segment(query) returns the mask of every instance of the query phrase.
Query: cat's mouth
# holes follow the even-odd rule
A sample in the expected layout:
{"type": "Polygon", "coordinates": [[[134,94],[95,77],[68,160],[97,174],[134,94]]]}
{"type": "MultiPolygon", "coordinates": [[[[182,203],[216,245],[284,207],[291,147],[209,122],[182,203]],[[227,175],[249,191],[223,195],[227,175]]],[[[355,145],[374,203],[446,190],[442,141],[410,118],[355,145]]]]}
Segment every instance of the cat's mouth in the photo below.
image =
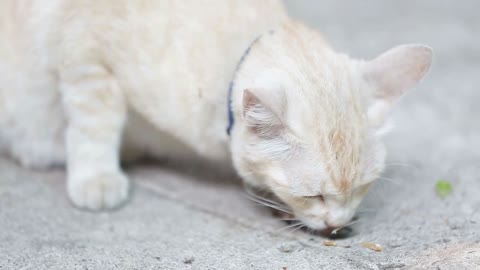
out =
{"type": "Polygon", "coordinates": [[[305,232],[309,234],[323,237],[331,239],[342,239],[350,237],[356,234],[351,226],[357,221],[357,217],[354,217],[351,222],[342,227],[334,228],[328,227],[321,229],[315,229],[310,227],[304,222],[293,214],[294,213],[284,205],[279,203],[273,198],[268,198],[264,196],[260,196],[247,189],[248,198],[262,205],[266,206],[271,209],[273,216],[287,224],[287,226],[282,229],[288,231],[289,228],[291,232],[292,231],[299,230],[305,232]]]}
{"type": "MultiPolygon", "coordinates": [[[[349,225],[337,228],[332,228],[328,227],[323,229],[313,229],[304,224],[300,225],[302,226],[298,226],[300,230],[311,235],[320,236],[326,238],[337,240],[338,239],[343,239],[351,237],[355,235],[356,233],[354,229],[353,229],[351,225],[349,225]]],[[[288,227],[289,226],[295,226],[296,222],[296,221],[292,219],[293,220],[284,220],[288,227]]]]}
{"type": "Polygon", "coordinates": [[[331,239],[343,239],[351,237],[356,234],[352,227],[348,226],[344,227],[336,228],[326,228],[322,230],[309,230],[307,227],[306,231],[313,235],[317,235],[331,239]]]}
{"type": "Polygon", "coordinates": [[[292,226],[293,228],[297,227],[300,230],[304,232],[312,235],[319,236],[331,239],[343,239],[351,237],[355,235],[355,232],[351,225],[353,225],[359,219],[356,217],[354,217],[351,222],[344,226],[336,228],[329,227],[322,229],[314,229],[309,227],[305,224],[302,223],[301,226],[298,222],[298,219],[292,214],[276,209],[272,209],[272,215],[277,218],[283,221],[287,224],[287,227],[292,226]]]}

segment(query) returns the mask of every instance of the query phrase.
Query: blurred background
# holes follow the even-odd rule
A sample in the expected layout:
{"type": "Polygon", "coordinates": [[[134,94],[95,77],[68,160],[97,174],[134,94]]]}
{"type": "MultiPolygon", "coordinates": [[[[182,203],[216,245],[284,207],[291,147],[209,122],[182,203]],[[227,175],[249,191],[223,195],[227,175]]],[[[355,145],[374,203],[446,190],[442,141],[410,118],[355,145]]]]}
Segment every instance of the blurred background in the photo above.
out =
{"type": "Polygon", "coordinates": [[[337,241],[337,247],[324,246],[325,239],[298,231],[281,230],[287,225],[273,218],[268,210],[255,205],[246,198],[239,183],[214,174],[149,165],[134,166],[128,170],[135,183],[135,191],[131,202],[119,211],[99,214],[87,213],[71,208],[64,194],[64,171],[32,172],[21,168],[7,159],[0,159],[0,269],[290,269],[479,269],[480,261],[480,108],[480,32],[480,1],[409,0],[395,1],[372,0],[356,1],[334,0],[285,0],[290,15],[320,30],[335,49],[359,58],[371,58],[396,45],[407,43],[425,43],[434,49],[433,66],[426,78],[398,104],[392,115],[395,128],[387,138],[388,157],[386,171],[370,193],[359,211],[360,222],[354,226],[354,233],[351,237],[337,241]],[[440,179],[449,182],[453,190],[444,198],[439,195],[436,186],[440,179]],[[382,245],[382,251],[377,253],[361,245],[366,242],[382,245]]]}

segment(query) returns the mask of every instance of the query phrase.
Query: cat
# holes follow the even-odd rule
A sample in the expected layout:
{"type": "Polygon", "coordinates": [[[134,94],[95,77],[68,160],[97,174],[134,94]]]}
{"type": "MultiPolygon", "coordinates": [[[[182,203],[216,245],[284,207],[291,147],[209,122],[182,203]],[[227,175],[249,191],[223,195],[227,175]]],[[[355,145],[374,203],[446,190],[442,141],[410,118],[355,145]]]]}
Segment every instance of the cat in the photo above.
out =
{"type": "Polygon", "coordinates": [[[393,105],[426,74],[431,64],[432,49],[424,45],[400,45],[369,61],[354,59],[333,50],[319,32],[289,17],[280,0],[207,0],[183,1],[149,0],[130,1],[126,0],[46,0],[40,1],[2,0],[0,7],[0,147],[27,168],[41,168],[65,164],[67,169],[67,193],[75,206],[92,210],[115,208],[123,203],[129,196],[129,180],[119,165],[121,159],[133,160],[142,155],[183,159],[196,155],[223,166],[232,166],[247,185],[270,191],[291,209],[296,218],[312,229],[338,228],[347,224],[369,188],[383,170],[386,155],[383,140],[386,118],[393,105]]]}

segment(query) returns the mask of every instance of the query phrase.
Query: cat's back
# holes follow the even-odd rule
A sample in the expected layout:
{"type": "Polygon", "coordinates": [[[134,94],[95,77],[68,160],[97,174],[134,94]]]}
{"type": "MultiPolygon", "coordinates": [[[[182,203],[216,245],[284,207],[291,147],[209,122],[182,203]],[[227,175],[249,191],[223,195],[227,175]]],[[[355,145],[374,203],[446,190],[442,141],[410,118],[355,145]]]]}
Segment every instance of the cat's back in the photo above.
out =
{"type": "Polygon", "coordinates": [[[14,0],[1,0],[0,5],[0,90],[4,97],[8,94],[14,95],[28,90],[30,84],[44,85],[45,81],[50,79],[51,71],[55,65],[55,53],[58,43],[54,34],[58,28],[57,20],[60,10],[62,0],[42,1],[14,0]],[[32,82],[37,80],[41,82],[32,82]]]}
{"type": "Polygon", "coordinates": [[[175,72],[185,70],[203,76],[208,66],[222,67],[235,61],[253,38],[287,17],[282,2],[278,0],[233,0],[229,1],[217,0],[192,0],[180,1],[158,0],[106,0],[102,1],[92,0],[40,0],[36,1],[22,0],[2,0],[0,4],[0,70],[4,74],[2,80],[6,81],[6,73],[11,77],[16,73],[42,73],[42,71],[57,72],[67,63],[83,58],[97,57],[96,61],[110,65],[109,69],[118,71],[120,77],[127,78],[132,66],[142,66],[155,72],[157,68],[166,68],[175,72]],[[153,66],[146,66],[148,61],[153,66]],[[186,64],[191,66],[185,69],[186,64]],[[198,70],[193,70],[196,65],[198,70]]]}
{"type": "Polygon", "coordinates": [[[60,17],[62,0],[42,1],[16,0],[2,0],[0,3],[0,110],[5,110],[7,96],[10,101],[9,104],[13,106],[16,96],[36,98],[34,94],[42,94],[42,91],[34,91],[40,88],[48,88],[53,89],[53,75],[52,70],[55,69],[56,61],[56,48],[58,48],[58,40],[55,34],[58,28],[58,18],[60,17]]]}
{"type": "Polygon", "coordinates": [[[222,148],[208,143],[212,136],[208,133],[224,134],[225,125],[226,91],[239,59],[253,39],[271,29],[287,18],[282,2],[278,0],[189,0],[181,1],[159,0],[81,0],[2,0],[0,4],[0,101],[0,125],[4,127],[8,123],[31,123],[30,116],[33,108],[45,110],[40,123],[45,122],[49,114],[61,123],[58,87],[60,75],[69,65],[81,65],[87,62],[101,63],[114,73],[130,105],[136,108],[143,117],[154,123],[159,130],[166,130],[190,146],[201,147],[197,152],[212,152],[211,148],[222,148]],[[32,110],[12,105],[22,103],[26,98],[33,102],[32,110]],[[176,118],[159,118],[159,110],[176,114],[176,118]],[[56,107],[55,117],[47,108],[51,108],[54,103],[56,107]],[[7,108],[5,99],[7,95],[11,106],[7,108]],[[6,115],[13,115],[16,119],[4,119],[6,115]],[[19,115],[26,119],[19,121],[19,115]],[[208,130],[204,125],[210,122],[208,130]]]}

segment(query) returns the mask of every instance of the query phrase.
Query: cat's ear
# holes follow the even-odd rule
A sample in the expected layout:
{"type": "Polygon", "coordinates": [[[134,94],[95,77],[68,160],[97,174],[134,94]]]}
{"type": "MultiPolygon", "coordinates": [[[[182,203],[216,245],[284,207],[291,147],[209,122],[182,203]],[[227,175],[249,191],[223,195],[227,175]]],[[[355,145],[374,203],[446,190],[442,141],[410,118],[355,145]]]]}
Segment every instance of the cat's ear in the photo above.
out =
{"type": "Polygon", "coordinates": [[[373,90],[373,100],[370,106],[368,114],[373,123],[380,124],[392,105],[404,94],[422,79],[429,69],[432,61],[432,49],[425,45],[415,45],[401,45],[391,49],[372,60],[364,63],[363,68],[363,76],[373,90]]]}
{"type": "Polygon", "coordinates": [[[254,90],[248,89],[243,91],[242,110],[242,115],[246,123],[249,130],[250,131],[260,137],[265,139],[277,137],[284,128],[281,120],[278,115],[278,110],[274,109],[275,104],[274,99],[261,99],[258,95],[254,94],[254,90]]]}

